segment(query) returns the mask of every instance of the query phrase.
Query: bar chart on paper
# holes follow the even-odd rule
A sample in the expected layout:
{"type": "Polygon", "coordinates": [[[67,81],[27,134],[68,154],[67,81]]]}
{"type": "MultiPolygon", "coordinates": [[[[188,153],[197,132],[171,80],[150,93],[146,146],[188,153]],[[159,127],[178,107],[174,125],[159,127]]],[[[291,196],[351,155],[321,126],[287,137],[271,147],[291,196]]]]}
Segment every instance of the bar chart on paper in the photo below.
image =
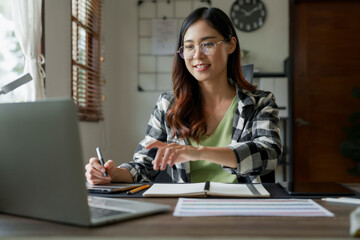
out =
{"type": "Polygon", "coordinates": [[[306,217],[332,217],[335,215],[310,199],[205,199],[179,198],[179,199],[173,214],[174,216],[183,217],[210,216],[283,216],[306,217]]]}

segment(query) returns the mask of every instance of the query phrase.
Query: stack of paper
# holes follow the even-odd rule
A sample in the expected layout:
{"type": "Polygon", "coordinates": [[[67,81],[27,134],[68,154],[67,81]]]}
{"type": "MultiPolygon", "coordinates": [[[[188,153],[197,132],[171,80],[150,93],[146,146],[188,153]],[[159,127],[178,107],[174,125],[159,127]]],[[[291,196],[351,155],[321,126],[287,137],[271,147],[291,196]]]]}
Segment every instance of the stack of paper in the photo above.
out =
{"type": "Polygon", "coordinates": [[[180,217],[207,216],[285,216],[318,217],[332,217],[335,215],[310,199],[204,199],[184,198],[180,198],[174,211],[173,215],[180,217]]]}

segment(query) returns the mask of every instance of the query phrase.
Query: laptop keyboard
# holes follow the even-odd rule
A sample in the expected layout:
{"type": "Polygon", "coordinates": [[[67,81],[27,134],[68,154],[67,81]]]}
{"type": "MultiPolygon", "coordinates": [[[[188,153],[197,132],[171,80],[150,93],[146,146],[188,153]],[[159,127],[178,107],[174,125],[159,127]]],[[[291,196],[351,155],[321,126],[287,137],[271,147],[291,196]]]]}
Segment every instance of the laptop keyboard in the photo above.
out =
{"type": "Polygon", "coordinates": [[[91,216],[94,218],[106,217],[111,216],[116,216],[129,214],[129,212],[121,211],[117,210],[103,209],[105,208],[90,207],[91,216]]]}

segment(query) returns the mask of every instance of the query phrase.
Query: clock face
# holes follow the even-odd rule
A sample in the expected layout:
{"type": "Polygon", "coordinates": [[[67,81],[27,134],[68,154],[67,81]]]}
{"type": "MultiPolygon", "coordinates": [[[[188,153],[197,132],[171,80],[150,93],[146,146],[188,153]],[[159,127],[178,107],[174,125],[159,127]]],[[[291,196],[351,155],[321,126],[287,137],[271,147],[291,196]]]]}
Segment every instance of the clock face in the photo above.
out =
{"type": "Polygon", "coordinates": [[[249,32],[255,31],[264,25],[266,18],[266,9],[264,3],[260,0],[238,0],[233,3],[231,8],[230,15],[232,21],[236,28],[240,30],[240,31],[249,32]]]}

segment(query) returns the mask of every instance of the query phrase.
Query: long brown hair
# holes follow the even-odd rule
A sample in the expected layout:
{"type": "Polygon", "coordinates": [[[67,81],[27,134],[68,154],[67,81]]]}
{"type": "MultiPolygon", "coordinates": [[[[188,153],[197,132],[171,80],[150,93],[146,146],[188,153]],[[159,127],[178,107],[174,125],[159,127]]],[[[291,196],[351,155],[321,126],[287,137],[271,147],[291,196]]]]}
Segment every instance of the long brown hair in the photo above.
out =
{"type": "MultiPolygon", "coordinates": [[[[207,134],[207,127],[203,105],[198,82],[187,69],[184,60],[176,53],[173,60],[172,75],[173,88],[175,99],[168,112],[166,119],[174,135],[183,139],[191,137],[198,141],[201,135],[207,134]]],[[[232,23],[228,16],[221,10],[217,8],[198,8],[191,13],[184,21],[181,27],[178,38],[177,49],[183,45],[183,39],[187,30],[192,24],[201,19],[205,20],[209,25],[215,29],[229,42],[232,36],[236,38],[236,50],[229,56],[227,66],[227,76],[239,86],[246,90],[252,91],[257,88],[245,80],[242,73],[240,59],[240,48],[238,38],[236,32],[232,23]]]]}

